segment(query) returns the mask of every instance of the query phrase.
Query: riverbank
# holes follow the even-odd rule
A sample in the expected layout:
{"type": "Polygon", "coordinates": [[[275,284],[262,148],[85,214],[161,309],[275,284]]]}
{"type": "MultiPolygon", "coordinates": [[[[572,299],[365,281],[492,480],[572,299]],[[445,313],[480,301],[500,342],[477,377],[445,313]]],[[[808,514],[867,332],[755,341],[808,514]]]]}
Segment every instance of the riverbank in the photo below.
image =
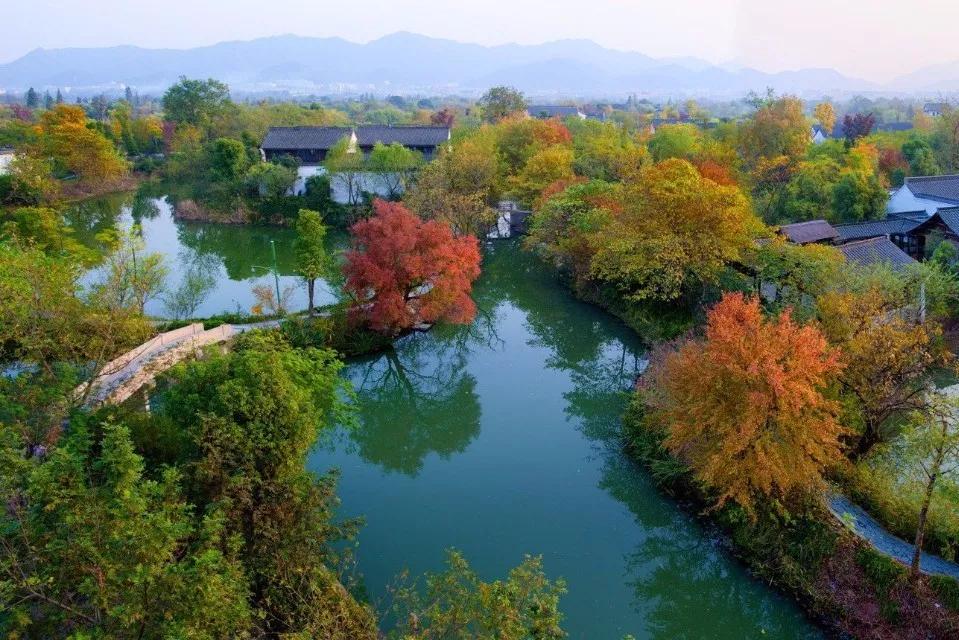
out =
{"type": "Polygon", "coordinates": [[[98,182],[94,185],[82,185],[74,181],[61,181],[58,204],[74,204],[88,199],[102,197],[135,190],[149,178],[140,174],[132,173],[112,181],[98,182]]]}
{"type": "MultiPolygon", "coordinates": [[[[836,519],[823,504],[808,504],[807,515],[798,518],[766,504],[753,521],[740,508],[731,506],[712,511],[714,500],[696,481],[680,461],[672,457],[661,445],[664,434],[647,431],[643,422],[643,406],[636,393],[622,421],[626,452],[649,472],[657,486],[705,524],[718,530],[729,553],[741,561],[752,573],[799,603],[811,619],[832,636],[876,639],[954,637],[959,633],[959,582],[947,576],[924,576],[916,586],[909,582],[907,567],[873,549],[836,519]]],[[[595,286],[578,287],[562,274],[557,276],[579,298],[606,310],[650,342],[671,339],[696,325],[693,315],[676,313],[662,315],[649,308],[634,309],[619,303],[615,296],[595,286]]]]}
{"type": "Polygon", "coordinates": [[[959,582],[944,576],[925,576],[916,584],[909,581],[907,567],[875,550],[835,519],[825,505],[816,502],[805,505],[801,516],[791,515],[773,505],[762,505],[753,519],[737,506],[729,505],[713,510],[714,498],[696,481],[690,471],[662,445],[665,434],[646,423],[642,398],[636,393],[623,419],[626,447],[630,454],[647,468],[662,491],[678,500],[701,518],[719,528],[727,542],[729,551],[738,558],[756,575],[795,599],[826,631],[840,638],[845,634],[858,638],[946,638],[959,633],[959,582]]]}
{"type": "Polygon", "coordinates": [[[239,225],[252,224],[253,213],[244,206],[238,206],[232,211],[217,211],[201,205],[193,199],[184,199],[172,203],[172,212],[175,220],[190,222],[200,222],[233,225],[239,225]]]}

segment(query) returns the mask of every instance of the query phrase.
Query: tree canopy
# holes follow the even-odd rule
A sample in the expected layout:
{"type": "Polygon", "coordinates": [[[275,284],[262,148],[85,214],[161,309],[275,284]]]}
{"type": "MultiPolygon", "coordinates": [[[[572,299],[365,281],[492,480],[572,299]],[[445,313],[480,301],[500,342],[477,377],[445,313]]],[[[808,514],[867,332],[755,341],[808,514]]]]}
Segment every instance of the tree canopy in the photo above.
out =
{"type": "Polygon", "coordinates": [[[476,307],[470,296],[473,281],[480,275],[480,257],[477,239],[472,236],[455,237],[448,225],[434,220],[424,222],[400,204],[376,200],[374,204],[374,216],[352,226],[353,247],[346,255],[344,270],[346,277],[345,289],[354,297],[358,312],[368,317],[374,328],[389,333],[396,333],[424,322],[430,323],[442,320],[455,323],[468,323],[473,319],[476,307]]]}
{"type": "Polygon", "coordinates": [[[837,419],[838,405],[824,394],[840,367],[839,356],[814,327],[797,325],[788,312],[767,321],[757,301],[736,293],[727,295],[708,313],[704,337],[685,342],[653,364],[643,378],[652,420],[666,432],[664,445],[691,468],[699,480],[714,491],[719,505],[730,500],[751,511],[759,500],[772,499],[784,502],[805,491],[820,489],[824,470],[841,459],[840,437],[844,431],[837,419]]]}

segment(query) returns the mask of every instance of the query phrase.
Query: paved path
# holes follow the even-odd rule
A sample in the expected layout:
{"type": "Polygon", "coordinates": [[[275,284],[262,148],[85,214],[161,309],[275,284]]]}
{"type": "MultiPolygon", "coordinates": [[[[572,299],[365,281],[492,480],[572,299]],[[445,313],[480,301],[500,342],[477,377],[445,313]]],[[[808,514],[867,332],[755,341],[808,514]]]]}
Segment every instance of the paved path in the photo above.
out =
{"type": "MultiPolygon", "coordinates": [[[[850,525],[853,532],[879,551],[899,561],[907,566],[911,565],[914,549],[914,545],[901,539],[884,529],[881,524],[847,498],[834,493],[828,500],[829,510],[844,524],[850,525]]],[[[959,580],[959,565],[931,554],[923,553],[920,560],[920,568],[923,573],[947,575],[959,580]]]]}
{"type": "MultiPolygon", "coordinates": [[[[85,404],[91,407],[107,404],[119,404],[134,394],[145,385],[152,382],[158,375],[196,352],[201,347],[227,341],[240,334],[253,329],[278,328],[280,323],[277,319],[263,322],[237,325],[224,324],[209,330],[204,330],[202,323],[195,323],[179,329],[160,334],[107,364],[92,383],[93,387],[86,399],[85,404]]],[[[86,382],[75,390],[78,397],[86,391],[86,382]]]]}

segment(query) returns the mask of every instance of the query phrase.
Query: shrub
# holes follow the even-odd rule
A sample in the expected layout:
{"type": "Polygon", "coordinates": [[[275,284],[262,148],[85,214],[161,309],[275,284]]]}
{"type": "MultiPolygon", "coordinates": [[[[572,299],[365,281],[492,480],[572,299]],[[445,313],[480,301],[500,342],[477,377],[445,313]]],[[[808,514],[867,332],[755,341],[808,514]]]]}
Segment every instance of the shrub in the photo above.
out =
{"type": "Polygon", "coordinates": [[[959,581],[948,576],[940,575],[937,575],[928,577],[928,583],[933,592],[938,596],[944,606],[954,611],[959,611],[959,581]]]}

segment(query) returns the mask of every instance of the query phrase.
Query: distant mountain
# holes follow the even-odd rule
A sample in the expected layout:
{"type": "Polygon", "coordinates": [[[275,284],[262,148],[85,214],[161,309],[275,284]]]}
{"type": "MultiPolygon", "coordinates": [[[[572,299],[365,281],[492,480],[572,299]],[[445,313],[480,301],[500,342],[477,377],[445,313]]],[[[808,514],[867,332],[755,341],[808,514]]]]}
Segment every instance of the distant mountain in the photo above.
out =
{"type": "Polygon", "coordinates": [[[928,66],[897,78],[890,83],[890,87],[903,91],[923,93],[931,95],[938,93],[953,93],[959,90],[959,60],[928,66]]]}
{"type": "Polygon", "coordinates": [[[495,84],[508,83],[531,94],[545,96],[611,96],[631,94],[697,94],[736,95],[770,86],[780,91],[834,93],[879,89],[876,85],[826,69],[809,69],[771,74],[745,68],[719,67],[695,58],[656,59],[639,53],[607,49],[589,40],[563,40],[537,45],[512,44],[489,47],[401,32],[362,45],[337,38],[312,38],[287,35],[180,50],[125,46],[102,48],[39,49],[0,67],[0,87],[10,90],[29,88],[68,88],[80,92],[100,91],[132,86],[141,91],[160,91],[180,77],[212,77],[225,81],[237,92],[290,91],[296,93],[478,93],[495,84]]]}

